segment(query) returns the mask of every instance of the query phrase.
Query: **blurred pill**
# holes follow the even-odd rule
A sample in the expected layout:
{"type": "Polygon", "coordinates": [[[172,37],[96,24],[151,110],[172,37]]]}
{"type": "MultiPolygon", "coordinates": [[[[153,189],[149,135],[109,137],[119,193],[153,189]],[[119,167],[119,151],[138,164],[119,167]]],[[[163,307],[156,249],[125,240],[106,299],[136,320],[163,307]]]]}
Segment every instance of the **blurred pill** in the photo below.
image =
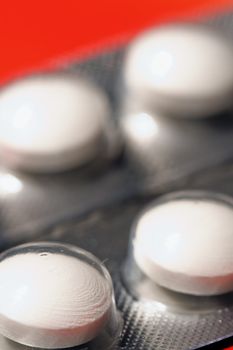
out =
{"type": "Polygon", "coordinates": [[[33,171],[61,171],[81,165],[90,161],[105,149],[112,148],[109,134],[116,134],[110,116],[111,112],[107,98],[101,90],[89,82],[63,75],[45,75],[19,81],[6,87],[0,94],[0,155],[3,161],[12,167],[33,171]]]}
{"type": "Polygon", "coordinates": [[[129,94],[129,97],[145,106],[145,108],[153,108],[166,114],[171,115],[190,118],[204,117],[218,114],[232,106],[233,84],[233,48],[232,41],[222,34],[215,30],[208,27],[188,24],[184,25],[173,25],[149,31],[136,39],[132,44],[126,57],[124,73],[125,84],[129,94]]]}
{"type": "Polygon", "coordinates": [[[209,197],[204,194],[202,198],[193,194],[176,197],[172,197],[152,206],[141,215],[136,223],[133,238],[133,256],[136,264],[145,275],[159,285],[167,288],[171,290],[194,295],[216,295],[228,292],[233,290],[233,234],[232,230],[233,222],[233,213],[232,200],[224,197],[209,197]]]}
{"type": "Polygon", "coordinates": [[[0,333],[7,338],[22,344],[41,348],[52,349],[65,348],[86,343],[92,340],[112,322],[112,317],[116,317],[114,306],[112,286],[110,277],[101,263],[90,254],[71,246],[50,243],[21,245],[0,255],[0,333]]]}

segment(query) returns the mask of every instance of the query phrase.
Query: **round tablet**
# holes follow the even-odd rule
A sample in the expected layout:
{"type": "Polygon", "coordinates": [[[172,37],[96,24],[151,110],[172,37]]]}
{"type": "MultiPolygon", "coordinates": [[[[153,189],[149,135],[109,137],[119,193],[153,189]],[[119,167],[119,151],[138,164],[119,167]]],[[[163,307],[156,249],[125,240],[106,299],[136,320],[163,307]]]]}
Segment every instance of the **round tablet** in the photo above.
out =
{"type": "Polygon", "coordinates": [[[89,82],[64,75],[48,75],[22,80],[10,85],[1,91],[0,96],[0,155],[5,162],[14,167],[35,171],[60,171],[81,165],[89,161],[105,148],[108,137],[108,131],[112,132],[113,126],[110,120],[110,107],[105,95],[101,90],[89,82]]]}
{"type": "Polygon", "coordinates": [[[25,245],[8,251],[0,256],[0,333],[4,336],[19,343],[35,347],[50,349],[65,348],[86,343],[92,340],[105,328],[106,324],[111,322],[113,315],[112,286],[110,277],[104,267],[91,254],[69,246],[50,243],[46,244],[39,244],[25,245]]]}
{"type": "Polygon", "coordinates": [[[190,196],[184,194],[178,197],[174,196],[150,207],[139,218],[136,224],[133,241],[133,255],[137,266],[152,280],[159,285],[179,292],[196,295],[216,295],[228,292],[233,290],[233,211],[232,200],[224,197],[213,197],[205,194],[201,197],[191,193],[190,196]]]}
{"type": "Polygon", "coordinates": [[[233,46],[231,41],[221,33],[208,27],[188,24],[184,25],[172,25],[147,32],[136,39],[129,49],[125,64],[124,76],[126,87],[128,88],[129,94],[133,96],[136,101],[140,101],[146,107],[152,107],[166,114],[183,117],[204,117],[217,114],[232,106],[233,82],[233,46]]]}

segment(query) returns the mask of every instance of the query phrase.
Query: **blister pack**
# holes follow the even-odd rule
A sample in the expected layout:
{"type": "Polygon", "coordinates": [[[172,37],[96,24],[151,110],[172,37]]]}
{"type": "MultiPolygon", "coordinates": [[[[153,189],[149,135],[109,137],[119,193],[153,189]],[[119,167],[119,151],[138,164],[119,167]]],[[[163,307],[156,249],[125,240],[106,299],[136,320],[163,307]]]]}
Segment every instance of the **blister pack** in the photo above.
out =
{"type": "Polygon", "coordinates": [[[93,55],[87,59],[65,64],[58,72],[40,72],[2,87],[0,94],[0,154],[1,158],[0,185],[0,326],[0,346],[1,350],[60,349],[68,348],[84,350],[192,350],[214,345],[223,350],[221,341],[233,336],[233,239],[232,235],[233,207],[232,165],[233,151],[232,97],[233,89],[233,41],[233,13],[228,12],[217,17],[199,18],[197,22],[175,23],[150,30],[130,42],[93,55]],[[183,78],[169,75],[179,58],[184,56],[185,42],[191,42],[187,67],[180,67],[177,74],[186,74],[183,78]],[[213,73],[205,77],[210,83],[199,79],[206,72],[198,70],[202,63],[195,59],[195,44],[207,59],[202,66],[213,73]],[[149,47],[154,34],[167,45],[156,54],[156,47],[149,47]],[[181,38],[182,51],[176,52],[176,42],[181,38]],[[165,38],[169,30],[172,44],[165,38]],[[139,75],[147,70],[146,77],[139,75]],[[194,87],[188,83],[195,80],[194,87]],[[209,53],[204,50],[209,44],[209,53]]]}

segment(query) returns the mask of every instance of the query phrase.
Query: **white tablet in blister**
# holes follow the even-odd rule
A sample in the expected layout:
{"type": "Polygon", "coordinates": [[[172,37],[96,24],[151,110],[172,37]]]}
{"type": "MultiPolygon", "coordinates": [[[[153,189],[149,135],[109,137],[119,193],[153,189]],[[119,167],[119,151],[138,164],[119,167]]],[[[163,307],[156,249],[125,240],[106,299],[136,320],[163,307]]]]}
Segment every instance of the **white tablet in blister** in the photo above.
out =
{"type": "Polygon", "coordinates": [[[214,115],[227,109],[232,105],[233,83],[233,48],[232,41],[228,40],[227,37],[215,30],[202,26],[188,24],[186,25],[173,25],[146,32],[137,38],[132,44],[127,54],[124,71],[124,79],[130,97],[146,108],[153,106],[157,111],[161,111],[169,115],[184,117],[203,117],[214,115]]]}
{"type": "Polygon", "coordinates": [[[142,214],[136,223],[133,240],[133,252],[135,261],[138,266],[151,280],[160,285],[175,291],[196,295],[215,295],[225,293],[233,290],[233,233],[232,229],[233,225],[233,211],[232,206],[220,201],[214,200],[207,198],[199,199],[191,198],[173,199],[151,207],[142,214]]]}
{"type": "Polygon", "coordinates": [[[108,131],[112,132],[113,125],[110,120],[111,110],[106,96],[99,88],[88,82],[63,75],[45,75],[43,76],[22,80],[8,86],[0,92],[0,153],[2,160],[13,167],[36,171],[61,171],[78,166],[90,161],[97,156],[98,152],[102,152],[108,140],[108,131]]]}

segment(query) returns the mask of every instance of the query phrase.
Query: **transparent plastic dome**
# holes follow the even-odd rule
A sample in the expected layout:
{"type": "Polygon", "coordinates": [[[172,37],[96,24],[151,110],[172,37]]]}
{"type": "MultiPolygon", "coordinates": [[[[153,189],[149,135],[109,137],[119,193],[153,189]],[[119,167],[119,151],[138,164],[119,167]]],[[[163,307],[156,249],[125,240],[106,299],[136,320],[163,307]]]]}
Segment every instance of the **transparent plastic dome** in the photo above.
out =
{"type": "MultiPolygon", "coordinates": [[[[85,343],[84,349],[110,349],[117,342],[121,327],[121,320],[116,309],[111,277],[103,264],[91,254],[74,246],[62,244],[44,242],[18,246],[5,252],[0,255],[0,332],[2,336],[0,340],[1,349],[6,350],[17,349],[16,343],[38,348],[49,349],[58,349],[78,346],[80,350],[85,343]]],[[[25,349],[20,345],[19,349],[25,349]]]]}

